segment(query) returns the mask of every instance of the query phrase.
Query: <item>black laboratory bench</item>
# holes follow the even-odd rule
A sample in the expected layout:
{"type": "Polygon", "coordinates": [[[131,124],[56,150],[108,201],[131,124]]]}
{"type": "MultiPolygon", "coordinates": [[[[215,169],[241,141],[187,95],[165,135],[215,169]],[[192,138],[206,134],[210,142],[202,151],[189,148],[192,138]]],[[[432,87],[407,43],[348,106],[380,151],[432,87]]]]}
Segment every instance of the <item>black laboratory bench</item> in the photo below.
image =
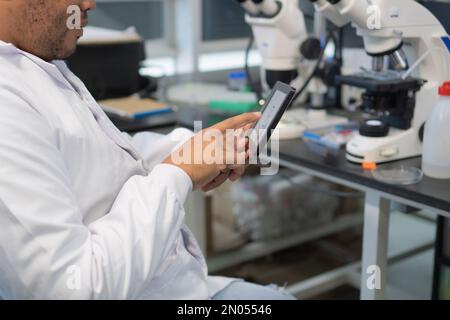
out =
{"type": "MultiPolygon", "coordinates": [[[[443,239],[449,238],[448,231],[444,228],[445,218],[450,218],[450,180],[440,180],[424,177],[419,183],[405,186],[389,184],[375,179],[370,171],[365,170],[359,165],[348,162],[345,157],[345,149],[335,150],[320,146],[312,142],[306,142],[300,139],[279,141],[279,165],[285,167],[361,191],[365,193],[363,248],[362,270],[366,270],[369,265],[378,265],[382,273],[387,269],[387,250],[389,219],[391,203],[403,205],[432,213],[438,215],[438,231],[436,249],[436,261],[433,297],[438,298],[438,287],[441,265],[446,265],[450,258],[442,256],[441,251],[443,239]]],[[[193,130],[194,121],[201,120],[204,128],[226,119],[224,115],[211,113],[206,108],[192,108],[188,107],[180,110],[167,119],[161,119],[160,124],[147,126],[141,123],[134,127],[129,123],[127,128],[116,122],[120,129],[130,132],[149,130],[165,134],[177,127],[185,127],[193,130]]],[[[416,157],[380,165],[379,168],[387,165],[421,168],[421,157],[416,157]]],[[[385,298],[384,282],[381,290],[370,290],[364,287],[361,291],[361,298],[368,299],[381,299],[385,298]]],[[[362,281],[368,275],[361,273],[362,281]]]]}
{"type": "MultiPolygon", "coordinates": [[[[450,180],[440,180],[429,178],[425,175],[419,183],[405,186],[390,184],[376,180],[372,175],[371,171],[362,169],[361,165],[351,163],[345,159],[345,149],[334,150],[323,147],[311,142],[304,142],[302,139],[281,141],[279,148],[280,158],[283,162],[287,162],[304,167],[343,179],[353,183],[368,187],[406,199],[424,204],[437,209],[450,212],[450,180]]],[[[409,159],[401,160],[385,164],[378,165],[379,168],[386,166],[394,167],[399,166],[421,168],[421,156],[409,159]]]]}

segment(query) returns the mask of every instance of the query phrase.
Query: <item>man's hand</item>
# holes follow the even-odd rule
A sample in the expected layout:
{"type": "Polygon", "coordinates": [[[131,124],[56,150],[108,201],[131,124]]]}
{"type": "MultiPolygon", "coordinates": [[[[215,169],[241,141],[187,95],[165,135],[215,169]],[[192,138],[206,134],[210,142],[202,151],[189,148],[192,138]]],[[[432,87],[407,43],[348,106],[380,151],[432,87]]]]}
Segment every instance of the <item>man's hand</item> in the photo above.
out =
{"type": "Polygon", "coordinates": [[[164,160],[165,163],[177,166],[186,172],[193,182],[194,189],[201,189],[205,192],[216,188],[222,184],[228,179],[235,181],[244,174],[248,157],[247,142],[246,133],[261,116],[260,112],[254,113],[247,113],[228,119],[198,133],[181,147],[164,160]]]}

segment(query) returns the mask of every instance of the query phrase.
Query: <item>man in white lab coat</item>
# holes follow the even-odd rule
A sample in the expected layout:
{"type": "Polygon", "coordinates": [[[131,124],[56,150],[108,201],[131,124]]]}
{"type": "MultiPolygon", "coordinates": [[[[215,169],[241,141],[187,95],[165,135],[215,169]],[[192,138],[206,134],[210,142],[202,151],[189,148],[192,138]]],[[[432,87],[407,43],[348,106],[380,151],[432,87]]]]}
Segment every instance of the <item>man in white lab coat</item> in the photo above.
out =
{"type": "MultiPolygon", "coordinates": [[[[0,298],[87,299],[259,299],[282,299],[288,297],[271,288],[253,285],[239,280],[208,276],[205,261],[193,236],[183,222],[184,216],[183,203],[192,189],[211,190],[228,179],[235,180],[244,173],[245,166],[237,165],[175,163],[170,155],[173,149],[189,139],[201,139],[181,128],[164,137],[142,133],[132,138],[115,128],[78,78],[69,71],[62,60],[74,52],[77,39],[82,36],[82,28],[68,28],[68,6],[75,5],[81,12],[81,27],[87,24],[87,12],[95,7],[94,0],[0,0],[0,298]]],[[[250,112],[218,124],[215,128],[220,130],[246,128],[261,116],[250,112]]],[[[202,140],[197,149],[205,146],[202,140]]]]}

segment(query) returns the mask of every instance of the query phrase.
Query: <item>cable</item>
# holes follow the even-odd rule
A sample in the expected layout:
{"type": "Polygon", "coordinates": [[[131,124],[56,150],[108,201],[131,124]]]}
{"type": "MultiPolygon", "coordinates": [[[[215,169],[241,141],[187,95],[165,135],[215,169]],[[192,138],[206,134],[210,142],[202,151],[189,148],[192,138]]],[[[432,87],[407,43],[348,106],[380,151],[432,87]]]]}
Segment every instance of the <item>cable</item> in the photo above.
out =
{"type": "Polygon", "coordinates": [[[296,93],[292,101],[295,101],[305,90],[308,86],[311,81],[314,77],[319,68],[327,46],[329,42],[334,36],[333,34],[334,30],[330,30],[328,34],[322,49],[317,60],[317,62],[314,67],[311,73],[306,79],[302,86],[296,93]]]}
{"type": "MultiPolygon", "coordinates": [[[[343,65],[343,55],[344,33],[344,29],[340,27],[338,34],[338,38],[339,40],[337,44],[335,54],[335,58],[339,68],[339,73],[343,72],[342,71],[343,65]]],[[[342,86],[341,84],[336,86],[336,97],[335,101],[336,105],[337,108],[342,109],[342,86]]]]}
{"type": "MultiPolygon", "coordinates": [[[[317,60],[317,62],[313,69],[311,73],[305,81],[302,86],[296,93],[292,101],[295,101],[305,90],[311,81],[314,77],[319,68],[323,58],[326,48],[328,44],[331,39],[335,39],[333,32],[340,28],[336,28],[329,31],[327,37],[317,60]]],[[[256,88],[251,76],[249,68],[249,54],[254,42],[254,35],[252,34],[249,41],[245,54],[245,71],[246,71],[249,84],[253,92],[257,95],[258,101],[260,101],[263,99],[261,91],[256,88]]]]}
{"type": "Polygon", "coordinates": [[[256,88],[255,82],[254,84],[250,71],[249,64],[249,59],[250,51],[253,45],[254,41],[254,37],[253,32],[250,38],[248,45],[245,52],[245,71],[247,75],[248,83],[250,86],[253,92],[256,94],[258,102],[262,100],[262,92],[256,88]]]}
{"type": "Polygon", "coordinates": [[[445,81],[450,79],[450,65],[447,58],[447,51],[440,47],[432,47],[427,50],[410,68],[403,74],[402,79],[405,80],[423,61],[432,51],[439,51],[445,55],[444,59],[446,68],[446,77],[448,78],[443,80],[445,81]]]}

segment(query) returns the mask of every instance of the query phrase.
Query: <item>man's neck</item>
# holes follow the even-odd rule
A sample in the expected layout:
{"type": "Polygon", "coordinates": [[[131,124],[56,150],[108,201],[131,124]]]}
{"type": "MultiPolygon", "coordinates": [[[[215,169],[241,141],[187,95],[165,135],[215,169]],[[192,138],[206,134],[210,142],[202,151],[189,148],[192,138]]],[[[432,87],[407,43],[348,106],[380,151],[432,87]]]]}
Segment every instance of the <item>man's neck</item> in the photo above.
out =
{"type": "Polygon", "coordinates": [[[0,14],[0,40],[4,42],[9,43],[16,45],[14,38],[12,37],[8,27],[5,21],[7,21],[8,20],[4,19],[3,18],[0,14]]]}
{"type": "Polygon", "coordinates": [[[17,14],[13,14],[21,11],[18,2],[14,1],[8,1],[4,2],[0,0],[0,38],[3,42],[10,43],[17,47],[19,42],[16,34],[15,38],[13,30],[17,27],[17,20],[14,19],[17,18],[17,14]]]}

